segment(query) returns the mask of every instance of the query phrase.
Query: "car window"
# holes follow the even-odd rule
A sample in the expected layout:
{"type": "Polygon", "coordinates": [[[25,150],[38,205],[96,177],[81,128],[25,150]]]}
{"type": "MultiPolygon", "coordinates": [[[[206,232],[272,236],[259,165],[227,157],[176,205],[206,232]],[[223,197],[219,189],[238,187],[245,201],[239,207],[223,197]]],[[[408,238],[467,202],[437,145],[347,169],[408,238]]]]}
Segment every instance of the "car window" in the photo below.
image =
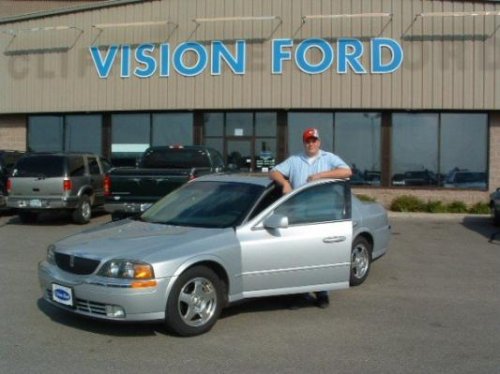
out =
{"type": "Polygon", "coordinates": [[[40,155],[36,156],[30,156],[22,158],[18,161],[12,174],[15,177],[38,177],[42,178],[61,177],[64,175],[64,157],[52,155],[40,155]]]}
{"type": "Polygon", "coordinates": [[[94,157],[88,157],[89,171],[91,175],[99,175],[100,173],[100,169],[96,158],[94,157]]]}
{"type": "Polygon", "coordinates": [[[101,165],[104,173],[108,172],[112,167],[111,163],[107,160],[102,158],[100,158],[101,165]]]}
{"type": "Polygon", "coordinates": [[[258,203],[256,207],[251,213],[249,219],[251,219],[256,216],[266,208],[283,196],[282,189],[282,188],[275,185],[273,185],[271,189],[268,191],[266,193],[262,200],[258,203]]]}
{"type": "Polygon", "coordinates": [[[82,176],[85,175],[85,166],[84,162],[83,157],[79,156],[72,156],[68,158],[68,173],[70,177],[82,176]]]}
{"type": "Polygon", "coordinates": [[[345,199],[344,184],[338,183],[326,183],[311,187],[299,193],[286,201],[275,210],[275,213],[287,216],[290,225],[299,224],[317,223],[343,219],[345,218],[345,199]]]}

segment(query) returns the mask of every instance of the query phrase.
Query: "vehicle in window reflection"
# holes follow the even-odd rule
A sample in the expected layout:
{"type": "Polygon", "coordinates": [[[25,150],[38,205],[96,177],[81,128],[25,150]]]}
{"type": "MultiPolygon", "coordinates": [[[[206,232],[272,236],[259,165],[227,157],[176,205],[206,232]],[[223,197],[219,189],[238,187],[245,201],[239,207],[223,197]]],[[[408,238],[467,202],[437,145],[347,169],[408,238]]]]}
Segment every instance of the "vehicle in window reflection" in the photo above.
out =
{"type": "Polygon", "coordinates": [[[459,188],[482,189],[487,189],[487,172],[476,172],[465,170],[452,171],[449,176],[445,179],[444,187],[449,188],[459,188]]]}
{"type": "Polygon", "coordinates": [[[71,313],[107,320],[120,321],[140,321],[163,320],[169,329],[180,335],[186,336],[204,333],[214,325],[224,307],[230,303],[249,298],[342,289],[362,284],[366,280],[373,260],[383,255],[388,247],[390,228],[386,211],[380,204],[361,202],[351,194],[349,182],[325,179],[306,184],[286,195],[267,177],[230,174],[204,176],[189,182],[166,196],[139,217],[113,222],[64,239],[48,247],[46,260],[39,264],[38,273],[44,300],[71,313]]]}
{"type": "Polygon", "coordinates": [[[421,170],[417,171],[409,171],[402,173],[397,173],[393,175],[391,182],[393,186],[434,186],[438,185],[438,176],[433,172],[429,170],[421,170]]]}

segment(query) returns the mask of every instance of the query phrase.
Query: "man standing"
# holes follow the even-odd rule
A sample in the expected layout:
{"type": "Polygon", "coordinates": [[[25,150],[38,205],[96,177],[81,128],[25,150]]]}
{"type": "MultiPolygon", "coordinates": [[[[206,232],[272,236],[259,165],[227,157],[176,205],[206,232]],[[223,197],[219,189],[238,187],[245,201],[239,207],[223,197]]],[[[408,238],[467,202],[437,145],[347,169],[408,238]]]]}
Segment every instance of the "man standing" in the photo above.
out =
{"type": "MultiPolygon", "coordinates": [[[[348,178],[353,174],[349,167],[341,158],[334,154],[320,149],[321,144],[318,130],[314,128],[307,128],[303,134],[303,138],[304,152],[291,156],[287,159],[273,168],[269,175],[271,179],[281,186],[284,194],[286,194],[308,182],[323,178],[330,178],[343,179],[348,178]]],[[[322,308],[326,308],[329,304],[329,297],[326,291],[316,292],[317,305],[322,308]]]]}

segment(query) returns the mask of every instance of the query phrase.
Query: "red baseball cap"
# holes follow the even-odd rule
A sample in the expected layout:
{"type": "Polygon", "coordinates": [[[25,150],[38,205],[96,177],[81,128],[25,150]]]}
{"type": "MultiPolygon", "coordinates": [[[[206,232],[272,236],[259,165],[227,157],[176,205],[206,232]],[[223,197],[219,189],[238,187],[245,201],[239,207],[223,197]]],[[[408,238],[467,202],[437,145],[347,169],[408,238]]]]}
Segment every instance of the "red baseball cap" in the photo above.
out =
{"type": "Polygon", "coordinates": [[[303,142],[307,142],[310,138],[319,139],[319,133],[317,129],[315,128],[307,128],[303,133],[303,142]]]}

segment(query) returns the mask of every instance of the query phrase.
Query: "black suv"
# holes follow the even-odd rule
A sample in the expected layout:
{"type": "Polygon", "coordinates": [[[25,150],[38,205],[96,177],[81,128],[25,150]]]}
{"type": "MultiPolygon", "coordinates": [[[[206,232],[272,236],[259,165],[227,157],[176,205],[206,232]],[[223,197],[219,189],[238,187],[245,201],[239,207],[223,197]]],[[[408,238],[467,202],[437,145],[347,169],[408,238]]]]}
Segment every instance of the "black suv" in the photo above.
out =
{"type": "Polygon", "coordinates": [[[30,153],[18,160],[8,181],[8,191],[7,206],[16,210],[22,222],[32,222],[36,220],[39,213],[45,211],[70,210],[74,221],[81,224],[89,222],[92,214],[92,207],[103,206],[104,200],[103,189],[104,175],[111,167],[110,163],[98,155],[83,153],[30,153]]]}
{"type": "Polygon", "coordinates": [[[6,150],[0,150],[0,208],[6,207],[7,184],[8,177],[9,177],[13,167],[17,160],[23,156],[24,152],[20,151],[6,150]]]}

